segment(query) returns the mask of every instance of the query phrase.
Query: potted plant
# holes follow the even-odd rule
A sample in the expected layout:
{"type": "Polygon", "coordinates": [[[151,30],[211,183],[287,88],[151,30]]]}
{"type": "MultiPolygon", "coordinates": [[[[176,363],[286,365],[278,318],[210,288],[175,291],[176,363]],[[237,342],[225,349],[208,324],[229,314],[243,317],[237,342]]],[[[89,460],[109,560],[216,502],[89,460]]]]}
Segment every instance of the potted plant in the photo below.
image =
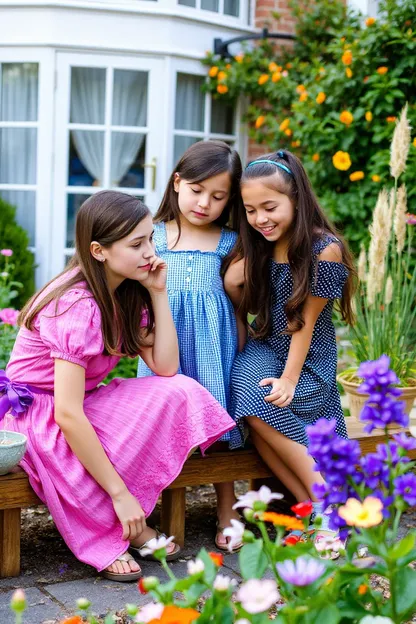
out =
{"type": "Polygon", "coordinates": [[[357,319],[351,334],[351,341],[357,365],[340,373],[338,379],[349,398],[351,416],[358,417],[368,395],[358,391],[361,381],[357,373],[360,362],[379,359],[383,354],[390,358],[391,367],[398,379],[407,414],[411,411],[416,395],[416,343],[414,326],[416,311],[416,264],[412,255],[412,242],[414,219],[407,212],[406,188],[404,184],[399,185],[399,179],[405,169],[410,145],[410,130],[406,105],[396,126],[391,145],[390,171],[395,183],[389,192],[385,187],[380,193],[373,214],[368,251],[363,247],[358,262],[358,285],[355,303],[357,319]]]}

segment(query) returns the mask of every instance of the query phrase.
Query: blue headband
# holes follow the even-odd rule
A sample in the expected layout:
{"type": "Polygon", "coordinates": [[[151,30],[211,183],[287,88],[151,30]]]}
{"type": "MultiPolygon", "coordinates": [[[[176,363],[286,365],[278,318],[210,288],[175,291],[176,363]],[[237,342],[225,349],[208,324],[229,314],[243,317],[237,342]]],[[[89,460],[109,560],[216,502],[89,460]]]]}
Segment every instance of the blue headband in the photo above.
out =
{"type": "Polygon", "coordinates": [[[254,165],[260,164],[263,163],[272,164],[288,173],[288,174],[293,176],[293,174],[291,170],[285,165],[279,162],[267,159],[260,159],[252,162],[246,167],[246,169],[254,165]]]}

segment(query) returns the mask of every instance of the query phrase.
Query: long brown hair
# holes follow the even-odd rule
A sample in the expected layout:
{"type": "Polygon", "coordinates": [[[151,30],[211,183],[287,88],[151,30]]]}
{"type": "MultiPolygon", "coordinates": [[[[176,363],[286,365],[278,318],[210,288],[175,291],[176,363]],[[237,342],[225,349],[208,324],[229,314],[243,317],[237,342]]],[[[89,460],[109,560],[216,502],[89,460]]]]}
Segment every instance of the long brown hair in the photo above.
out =
{"type": "Polygon", "coordinates": [[[180,218],[180,211],[178,203],[178,195],[174,188],[175,174],[179,174],[180,178],[189,182],[196,184],[225,172],[229,173],[231,184],[230,195],[227,203],[219,218],[214,222],[221,226],[229,224],[231,228],[237,230],[238,224],[237,216],[240,199],[240,183],[242,172],[241,160],[238,152],[234,150],[225,142],[216,140],[200,141],[190,146],[180,159],[170,177],[160,206],[154,218],[154,222],[167,222],[175,220],[178,228],[178,237],[176,242],[179,241],[181,231],[180,218]]]}
{"type": "MultiPolygon", "coordinates": [[[[293,280],[293,289],[292,294],[285,307],[288,325],[285,333],[292,334],[304,327],[303,310],[306,299],[310,293],[310,276],[313,240],[331,233],[339,240],[342,254],[342,261],[349,273],[343,289],[342,297],[337,304],[343,319],[349,324],[353,324],[354,318],[351,301],[355,286],[355,270],[352,256],[346,243],[327,218],[320,207],[304,168],[298,158],[289,151],[281,151],[259,157],[258,160],[272,160],[291,170],[292,175],[270,163],[258,163],[247,167],[243,173],[241,185],[247,180],[269,178],[268,184],[277,191],[288,196],[296,209],[288,247],[288,260],[293,280]]],[[[243,206],[242,207],[239,238],[236,246],[224,263],[224,271],[235,258],[245,258],[245,281],[239,313],[246,319],[249,313],[257,315],[255,325],[250,331],[255,338],[266,338],[271,330],[270,310],[271,306],[271,285],[269,275],[269,262],[273,255],[274,243],[267,241],[262,235],[249,225],[243,206]]]]}
{"type": "Polygon", "coordinates": [[[51,301],[56,300],[55,314],[57,313],[58,303],[63,294],[84,280],[100,309],[105,354],[136,356],[145,343],[139,332],[140,321],[143,310],[147,309],[147,334],[154,325],[154,315],[150,296],[146,288],[136,280],[125,279],[113,294],[108,285],[103,264],[95,259],[90,252],[90,243],[95,240],[103,247],[109,247],[114,243],[129,235],[134,229],[151,211],[138,199],[128,194],[112,191],[102,191],[93,195],[82,204],[76,219],[76,235],[75,254],[63,272],[47,284],[26,303],[19,316],[19,323],[28,329],[33,330],[35,316],[51,301]],[[42,297],[42,293],[57,279],[68,274],[68,280],[59,280],[59,284],[42,297]]]}

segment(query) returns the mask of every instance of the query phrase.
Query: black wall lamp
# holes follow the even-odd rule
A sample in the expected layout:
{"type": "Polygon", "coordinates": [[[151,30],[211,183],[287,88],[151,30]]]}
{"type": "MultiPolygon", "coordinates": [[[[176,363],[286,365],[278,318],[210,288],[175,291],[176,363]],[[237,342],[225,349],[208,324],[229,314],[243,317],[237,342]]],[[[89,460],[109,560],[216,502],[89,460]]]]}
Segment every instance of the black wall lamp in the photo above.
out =
{"type": "Polygon", "coordinates": [[[228,46],[234,43],[250,40],[276,39],[285,40],[294,40],[295,38],[294,34],[282,33],[270,33],[267,28],[263,28],[261,32],[251,35],[246,35],[233,38],[225,41],[220,38],[214,38],[214,54],[222,57],[223,58],[231,58],[233,55],[228,51],[228,46]]]}

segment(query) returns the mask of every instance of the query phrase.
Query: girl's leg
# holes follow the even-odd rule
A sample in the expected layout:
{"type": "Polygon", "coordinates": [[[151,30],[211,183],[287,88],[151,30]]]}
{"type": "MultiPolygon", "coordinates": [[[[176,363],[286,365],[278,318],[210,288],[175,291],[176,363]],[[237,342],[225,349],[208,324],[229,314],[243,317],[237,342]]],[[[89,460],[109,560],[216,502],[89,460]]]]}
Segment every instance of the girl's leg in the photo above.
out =
{"type": "Polygon", "coordinates": [[[250,427],[268,444],[278,457],[295,476],[305,489],[307,493],[307,497],[314,501],[316,500],[312,488],[314,484],[323,484],[324,481],[320,473],[314,471],[315,463],[313,458],[308,455],[307,448],[285,436],[266,423],[256,416],[250,416],[245,418],[250,427]]]}
{"type": "Polygon", "coordinates": [[[309,498],[308,492],[301,481],[298,478],[283,462],[270,445],[252,428],[250,434],[250,436],[255,446],[265,463],[267,464],[274,474],[294,496],[299,503],[309,498]]]}
{"type": "MultiPolygon", "coordinates": [[[[232,509],[232,507],[236,501],[234,489],[234,482],[228,482],[224,483],[217,483],[213,485],[216,491],[217,499],[217,507],[218,527],[223,529],[227,527],[231,526],[231,519],[239,520],[240,517],[237,511],[232,509]]],[[[222,531],[218,530],[216,536],[216,541],[218,545],[225,548],[227,545],[227,538],[223,535],[222,531]]]]}

